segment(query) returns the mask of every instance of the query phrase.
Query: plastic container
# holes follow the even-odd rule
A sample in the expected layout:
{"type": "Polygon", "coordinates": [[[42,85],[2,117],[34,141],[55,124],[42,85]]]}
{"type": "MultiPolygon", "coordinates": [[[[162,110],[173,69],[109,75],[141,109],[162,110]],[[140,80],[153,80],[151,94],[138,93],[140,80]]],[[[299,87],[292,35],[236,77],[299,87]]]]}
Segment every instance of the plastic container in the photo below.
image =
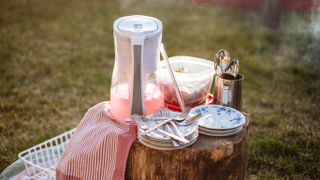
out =
{"type": "MultiPolygon", "coordinates": [[[[195,57],[187,56],[175,56],[169,58],[169,62],[174,72],[175,78],[178,84],[179,89],[183,97],[186,107],[193,107],[205,104],[210,91],[213,80],[213,77],[215,73],[214,66],[214,62],[204,59],[195,57]]],[[[161,79],[161,84],[163,89],[164,95],[164,101],[165,105],[172,110],[180,111],[180,107],[178,101],[174,87],[167,68],[166,64],[163,60],[160,64],[160,68],[159,72],[161,79]]]]}

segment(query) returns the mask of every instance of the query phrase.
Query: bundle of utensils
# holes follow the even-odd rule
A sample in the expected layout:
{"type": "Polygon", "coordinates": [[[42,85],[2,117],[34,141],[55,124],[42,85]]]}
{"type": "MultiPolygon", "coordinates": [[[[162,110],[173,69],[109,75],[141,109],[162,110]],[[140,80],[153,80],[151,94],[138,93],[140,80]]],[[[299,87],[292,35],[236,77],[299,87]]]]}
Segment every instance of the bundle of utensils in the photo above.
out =
{"type": "Polygon", "coordinates": [[[143,144],[149,147],[157,149],[166,150],[171,150],[183,148],[191,145],[197,140],[198,134],[198,125],[197,121],[203,116],[200,114],[191,115],[188,113],[180,113],[171,111],[165,108],[162,109],[156,112],[151,115],[145,117],[141,117],[137,115],[132,115],[131,118],[137,123],[138,129],[138,140],[143,144]]]}
{"type": "Polygon", "coordinates": [[[220,76],[223,74],[227,74],[232,75],[233,78],[236,78],[239,72],[239,60],[235,59],[231,59],[231,57],[228,51],[224,49],[221,49],[216,53],[214,58],[216,74],[220,76]]]}

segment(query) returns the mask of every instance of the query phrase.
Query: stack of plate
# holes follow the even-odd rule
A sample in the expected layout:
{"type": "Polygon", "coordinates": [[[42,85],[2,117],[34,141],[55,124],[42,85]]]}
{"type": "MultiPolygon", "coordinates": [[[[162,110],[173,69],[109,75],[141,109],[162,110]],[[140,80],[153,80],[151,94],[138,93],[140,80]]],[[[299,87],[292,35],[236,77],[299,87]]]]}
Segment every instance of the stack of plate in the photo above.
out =
{"type": "MultiPolygon", "coordinates": [[[[155,149],[164,150],[174,150],[184,148],[191,145],[196,142],[199,133],[198,132],[197,122],[196,122],[186,126],[180,126],[176,124],[177,127],[181,133],[189,142],[190,143],[184,144],[167,136],[163,134],[157,130],[151,131],[150,133],[143,135],[143,131],[140,127],[138,133],[138,140],[143,144],[147,146],[155,149]]],[[[143,119],[144,123],[149,127],[155,125],[156,121],[148,120],[148,117],[143,119]]],[[[169,122],[168,125],[161,126],[160,129],[167,132],[171,132],[168,128],[169,122]]],[[[170,111],[170,115],[171,117],[175,117],[179,115],[179,113],[174,112],[170,111]]],[[[170,127],[172,128],[170,129],[174,131],[174,127],[170,127]]],[[[177,132],[173,134],[177,135],[177,132]]]]}
{"type": "Polygon", "coordinates": [[[237,110],[232,108],[219,105],[203,105],[192,109],[190,113],[191,115],[201,113],[204,117],[200,119],[198,123],[199,127],[199,133],[204,134],[210,136],[228,136],[233,135],[241,131],[245,122],[245,118],[243,114],[237,110]]]}

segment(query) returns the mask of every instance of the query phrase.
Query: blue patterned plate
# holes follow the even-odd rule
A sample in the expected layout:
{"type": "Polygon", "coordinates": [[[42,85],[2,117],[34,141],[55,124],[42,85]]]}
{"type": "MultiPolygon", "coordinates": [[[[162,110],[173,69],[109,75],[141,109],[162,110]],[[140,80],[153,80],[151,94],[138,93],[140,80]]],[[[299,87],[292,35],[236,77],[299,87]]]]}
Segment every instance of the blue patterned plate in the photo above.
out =
{"type": "Polygon", "coordinates": [[[228,130],[232,129],[237,128],[244,125],[245,123],[245,118],[243,114],[237,110],[232,108],[219,105],[201,105],[203,106],[198,106],[192,109],[191,110],[190,115],[193,115],[201,113],[204,116],[206,116],[206,118],[201,118],[198,123],[199,127],[215,130],[228,130]]]}
{"type": "Polygon", "coordinates": [[[238,128],[235,128],[235,130],[226,132],[222,131],[216,131],[212,132],[207,130],[201,129],[199,129],[199,133],[204,134],[210,136],[229,136],[239,133],[242,129],[242,127],[238,128]]]}

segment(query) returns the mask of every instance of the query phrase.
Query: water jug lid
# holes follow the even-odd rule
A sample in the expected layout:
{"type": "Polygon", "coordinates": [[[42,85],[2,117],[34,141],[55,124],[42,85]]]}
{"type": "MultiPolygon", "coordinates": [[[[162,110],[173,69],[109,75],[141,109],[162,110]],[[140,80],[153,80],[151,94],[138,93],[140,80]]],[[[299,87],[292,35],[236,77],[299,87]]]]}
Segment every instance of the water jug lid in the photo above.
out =
{"type": "Polygon", "coordinates": [[[145,38],[151,38],[156,37],[161,35],[162,31],[162,25],[161,21],[155,18],[147,16],[138,15],[135,15],[131,16],[127,16],[119,18],[115,21],[113,25],[114,33],[119,36],[127,38],[131,38],[132,36],[144,34],[145,38]]]}

